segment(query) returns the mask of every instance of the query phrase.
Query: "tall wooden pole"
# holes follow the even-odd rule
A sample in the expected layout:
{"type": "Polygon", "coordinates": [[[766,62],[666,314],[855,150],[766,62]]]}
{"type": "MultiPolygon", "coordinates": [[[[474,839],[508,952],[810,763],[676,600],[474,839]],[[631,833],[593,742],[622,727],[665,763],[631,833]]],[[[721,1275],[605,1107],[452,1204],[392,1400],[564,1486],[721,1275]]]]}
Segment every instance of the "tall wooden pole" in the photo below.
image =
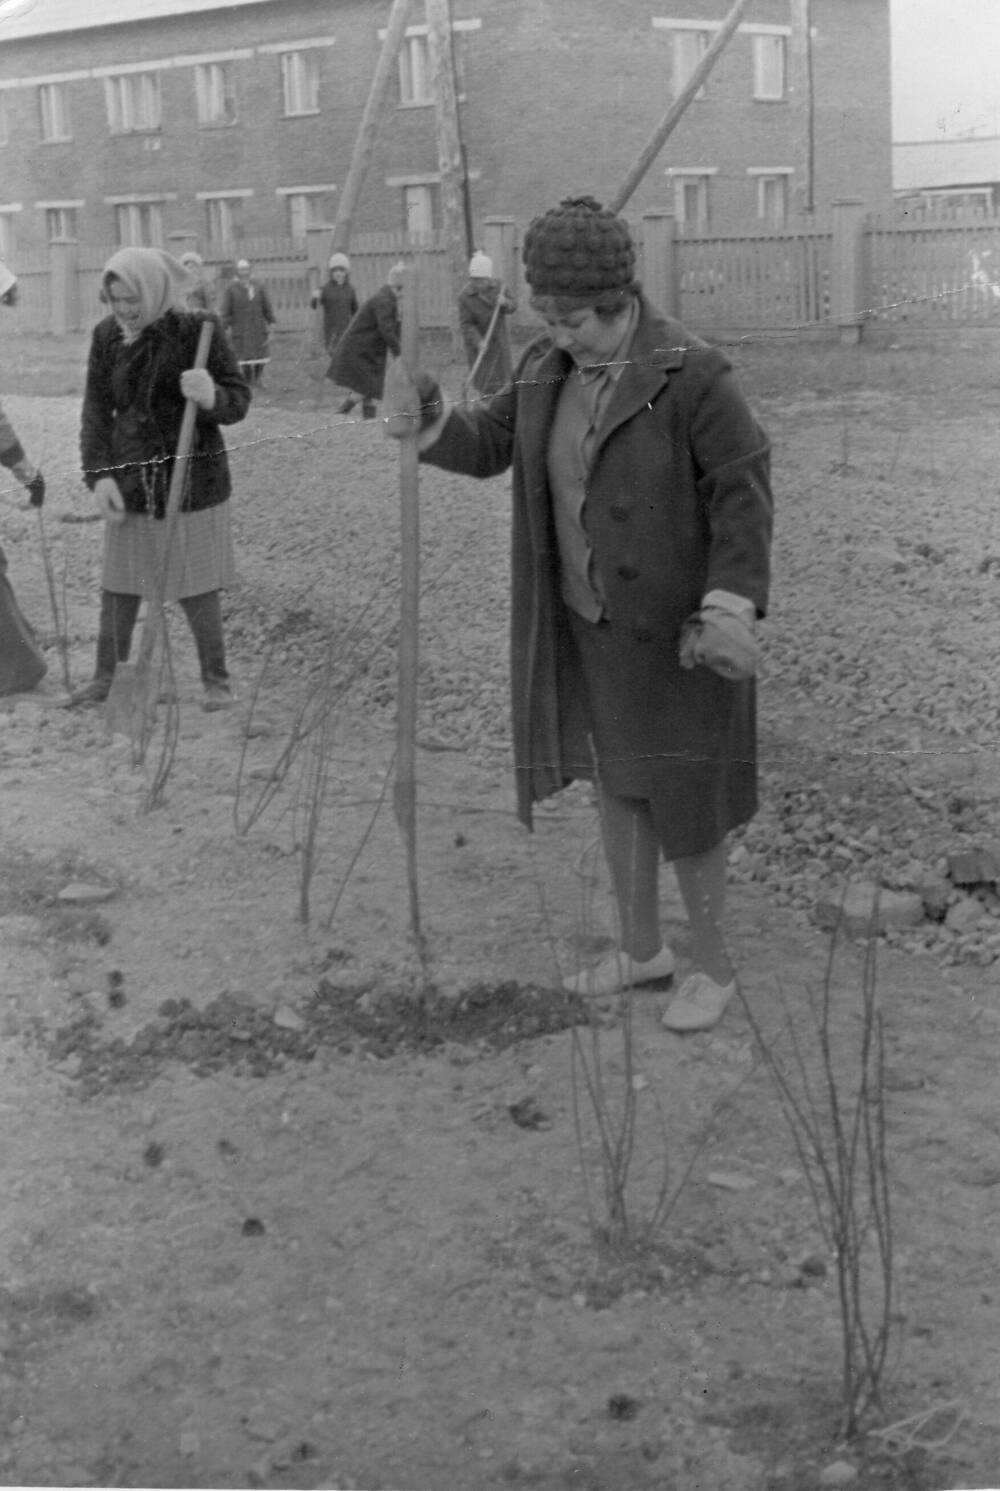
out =
{"type": "Polygon", "coordinates": [[[736,0],[699,63],[693,71],[679,94],[661,121],[620,188],[608,205],[613,212],[619,213],[630,198],[711,72],[716,62],[737,28],[751,0],[736,0]]]}
{"type": "MultiPolygon", "coordinates": [[[[418,883],[416,808],[416,752],[419,615],[419,473],[418,442],[420,426],[419,410],[393,418],[405,420],[404,433],[399,440],[401,535],[401,601],[397,703],[396,774],[394,788],[395,815],[405,844],[410,912],[410,932],[421,966],[425,967],[425,950],[421,928],[418,883]]],[[[419,367],[418,287],[416,269],[406,268],[401,309],[401,361],[413,384],[419,367]]]]}
{"type": "Polygon", "coordinates": [[[456,355],[461,355],[457,309],[458,297],[465,283],[467,272],[467,257],[465,251],[465,217],[462,197],[464,172],[452,54],[449,0],[426,0],[428,43],[435,108],[443,225],[452,283],[450,326],[456,355]]]}
{"type": "Polygon", "coordinates": [[[404,36],[410,8],[410,0],[394,0],[382,48],[371,83],[368,97],[358,132],[344,188],[340,198],[331,241],[332,251],[347,251],[350,243],[354,215],[364,184],[370,164],[386,97],[396,61],[404,36]]]}

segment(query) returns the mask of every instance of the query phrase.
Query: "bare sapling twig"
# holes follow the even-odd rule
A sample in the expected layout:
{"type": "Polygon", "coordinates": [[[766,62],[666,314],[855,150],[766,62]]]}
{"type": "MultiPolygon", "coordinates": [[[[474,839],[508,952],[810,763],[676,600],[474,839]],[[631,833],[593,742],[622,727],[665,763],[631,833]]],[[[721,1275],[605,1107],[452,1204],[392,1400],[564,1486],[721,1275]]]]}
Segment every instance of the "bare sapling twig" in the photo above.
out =
{"type": "MultiPolygon", "coordinates": [[[[162,627],[160,663],[156,688],[155,700],[161,703],[165,711],[158,758],[148,783],[142,802],[142,811],[149,812],[159,806],[174,763],[179,739],[180,713],[176,677],[168,623],[165,617],[162,627]]],[[[151,741],[155,716],[151,709],[144,713],[144,727],[148,728],[151,741]]]]}
{"type": "MultiPolygon", "coordinates": [[[[308,924],[310,916],[310,889],[319,854],[319,831],[328,787],[333,745],[335,714],[332,708],[324,708],[321,713],[318,728],[311,732],[303,777],[300,810],[304,818],[302,832],[295,835],[300,859],[300,879],[299,918],[303,925],[308,924]]],[[[330,678],[324,678],[320,692],[328,699],[332,691],[330,678]]]]}
{"type": "Polygon", "coordinates": [[[805,1048],[786,1002],[782,1032],[789,1037],[790,1060],[783,1059],[774,1040],[767,1039],[747,999],[740,995],[759,1051],[773,1083],[809,1189],[820,1232],[835,1259],[842,1344],[841,1382],[842,1432],[846,1439],[857,1437],[867,1414],[880,1409],[883,1379],[890,1339],[893,1296],[893,1243],[886,1131],[883,1021],[877,1002],[877,938],[878,908],[876,901],[867,937],[861,975],[860,1000],[846,1034],[837,1033],[844,1052],[838,1061],[834,1037],[833,1004],[834,970],[841,920],[833,930],[818,1008],[812,998],[808,1002],[814,1025],[815,1050],[805,1048]],[[809,1070],[818,1063],[818,1078],[809,1070]]]}

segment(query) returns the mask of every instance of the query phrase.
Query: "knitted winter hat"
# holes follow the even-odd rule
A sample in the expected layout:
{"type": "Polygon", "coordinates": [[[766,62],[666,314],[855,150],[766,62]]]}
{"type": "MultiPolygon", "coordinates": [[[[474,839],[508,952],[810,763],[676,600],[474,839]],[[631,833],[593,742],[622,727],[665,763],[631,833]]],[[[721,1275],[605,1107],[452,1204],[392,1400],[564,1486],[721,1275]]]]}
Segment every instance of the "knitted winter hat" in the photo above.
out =
{"type": "Polygon", "coordinates": [[[471,257],[468,268],[468,275],[473,278],[493,278],[493,262],[483,251],[478,251],[471,257]]]}
{"type": "Polygon", "coordinates": [[[409,266],[403,261],[399,261],[388,271],[387,283],[394,286],[399,286],[403,284],[409,266]]]}
{"type": "Polygon", "coordinates": [[[590,196],[564,199],[559,206],[534,219],[525,234],[523,249],[526,279],[534,295],[580,298],[596,297],[605,292],[624,289],[633,283],[636,257],[628,225],[590,196]]]}
{"type": "Polygon", "coordinates": [[[340,252],[336,252],[331,255],[328,262],[328,269],[332,271],[339,268],[347,273],[350,269],[350,261],[347,254],[340,252]]]}

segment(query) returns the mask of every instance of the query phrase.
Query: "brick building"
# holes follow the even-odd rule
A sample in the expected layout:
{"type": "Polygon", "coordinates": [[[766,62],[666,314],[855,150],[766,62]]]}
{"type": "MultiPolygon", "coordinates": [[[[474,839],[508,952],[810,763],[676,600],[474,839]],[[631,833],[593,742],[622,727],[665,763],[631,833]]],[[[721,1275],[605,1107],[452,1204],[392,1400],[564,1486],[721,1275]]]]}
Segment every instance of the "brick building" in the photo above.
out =
{"type": "MultiPolygon", "coordinates": [[[[387,0],[37,0],[0,23],[0,255],[15,257],[62,235],[97,243],[167,243],[178,233],[233,245],[261,235],[302,234],[309,223],[333,220],[390,8],[387,0]]],[[[570,190],[610,196],[729,9],[729,0],[452,0],[454,52],[473,221],[498,213],[525,220],[570,190]]],[[[680,219],[724,227],[753,218],[776,222],[848,194],[879,208],[891,200],[889,0],[753,0],[743,24],[629,206],[634,211],[673,207],[680,219]]],[[[434,228],[440,217],[435,128],[422,6],[414,0],[413,18],[355,225],[360,230],[434,228]]]]}

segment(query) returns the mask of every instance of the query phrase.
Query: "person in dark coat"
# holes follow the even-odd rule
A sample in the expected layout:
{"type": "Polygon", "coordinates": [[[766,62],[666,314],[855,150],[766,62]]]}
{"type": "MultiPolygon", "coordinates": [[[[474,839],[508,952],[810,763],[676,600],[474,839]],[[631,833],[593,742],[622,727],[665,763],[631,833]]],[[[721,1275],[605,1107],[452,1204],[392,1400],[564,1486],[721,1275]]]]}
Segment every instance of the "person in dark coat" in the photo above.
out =
{"type": "Polygon", "coordinates": [[[507,318],[516,307],[516,302],[493,275],[493,264],[488,256],[480,251],[473,255],[469,264],[469,279],[458,300],[460,326],[470,371],[470,385],[478,394],[489,395],[497,392],[510,381],[513,372],[507,318]]]}
{"type": "Polygon", "coordinates": [[[252,394],[217,319],[205,369],[193,366],[204,314],[184,310],[185,274],[178,262],[161,250],[131,246],[112,255],[101,274],[101,294],[112,312],[95,326],[88,359],[80,437],[83,477],[106,524],[102,590],[95,671],[92,681],[69,698],[70,706],[98,704],[108,696],[117,663],[127,661],[141,599],[151,595],[153,576],[167,566],[166,600],[179,600],[196,643],[207,710],[229,707],[233,697],[226,659],[219,591],[235,581],[230,518],[231,479],[221,427],[244,419],[252,394]],[[175,538],[170,554],[165,550],[166,502],[186,400],[197,403],[194,439],[175,538]]]}
{"type": "Polygon", "coordinates": [[[359,304],[356,293],[350,282],[350,261],[346,254],[338,252],[331,255],[328,263],[329,277],[326,283],[311,296],[312,308],[322,307],[324,347],[331,358],[338,342],[359,309],[359,304]]]}
{"type": "MultiPolygon", "coordinates": [[[[48,670],[29,623],[23,617],[7,575],[7,558],[0,545],[0,696],[33,689],[48,670]]],[[[0,466],[11,472],[28,492],[29,502],[34,509],[42,509],[46,490],[43,474],[28,458],[23,446],[10,421],[0,406],[0,466]]],[[[18,290],[16,275],[0,260],[0,305],[13,306],[17,302],[18,290]]]]}
{"type": "Polygon", "coordinates": [[[389,405],[399,411],[420,409],[422,459],[446,469],[488,478],[513,467],[511,647],[514,751],[519,814],[530,828],[533,804],[578,778],[595,782],[604,846],[617,908],[621,943],[608,957],[564,981],[567,989],[581,995],[605,995],[672,976],[675,960],[659,929],[658,864],[660,854],[673,864],[691,927],[692,969],[662,1018],[671,1030],[706,1029],[717,1023],[736,990],[736,974],[724,938],[726,834],[756,812],[755,627],[767,606],[773,505],[769,481],[769,445],[724,355],[648,304],[634,278],[635,252],[627,225],[590,198],[569,199],[531,223],[522,249],[533,305],[547,323],[548,333],[528,349],[509,388],[479,405],[449,409],[425,375],[414,389],[401,369],[394,369],[389,405]]]}
{"type": "Polygon", "coordinates": [[[327,375],[331,380],[352,390],[352,395],[341,404],[338,412],[347,413],[361,400],[363,419],[375,419],[377,401],[382,398],[388,353],[398,358],[401,349],[400,334],[401,328],[399,307],[406,267],[401,261],[389,271],[387,283],[362,304],[343,334],[334,352],[327,375]]]}
{"type": "Polygon", "coordinates": [[[242,258],[236,262],[236,277],[229,282],[223,294],[220,309],[222,324],[230,336],[241,370],[251,383],[260,384],[264,368],[270,360],[269,349],[270,328],[275,324],[275,316],[266,287],[252,277],[249,260],[242,258]]]}

